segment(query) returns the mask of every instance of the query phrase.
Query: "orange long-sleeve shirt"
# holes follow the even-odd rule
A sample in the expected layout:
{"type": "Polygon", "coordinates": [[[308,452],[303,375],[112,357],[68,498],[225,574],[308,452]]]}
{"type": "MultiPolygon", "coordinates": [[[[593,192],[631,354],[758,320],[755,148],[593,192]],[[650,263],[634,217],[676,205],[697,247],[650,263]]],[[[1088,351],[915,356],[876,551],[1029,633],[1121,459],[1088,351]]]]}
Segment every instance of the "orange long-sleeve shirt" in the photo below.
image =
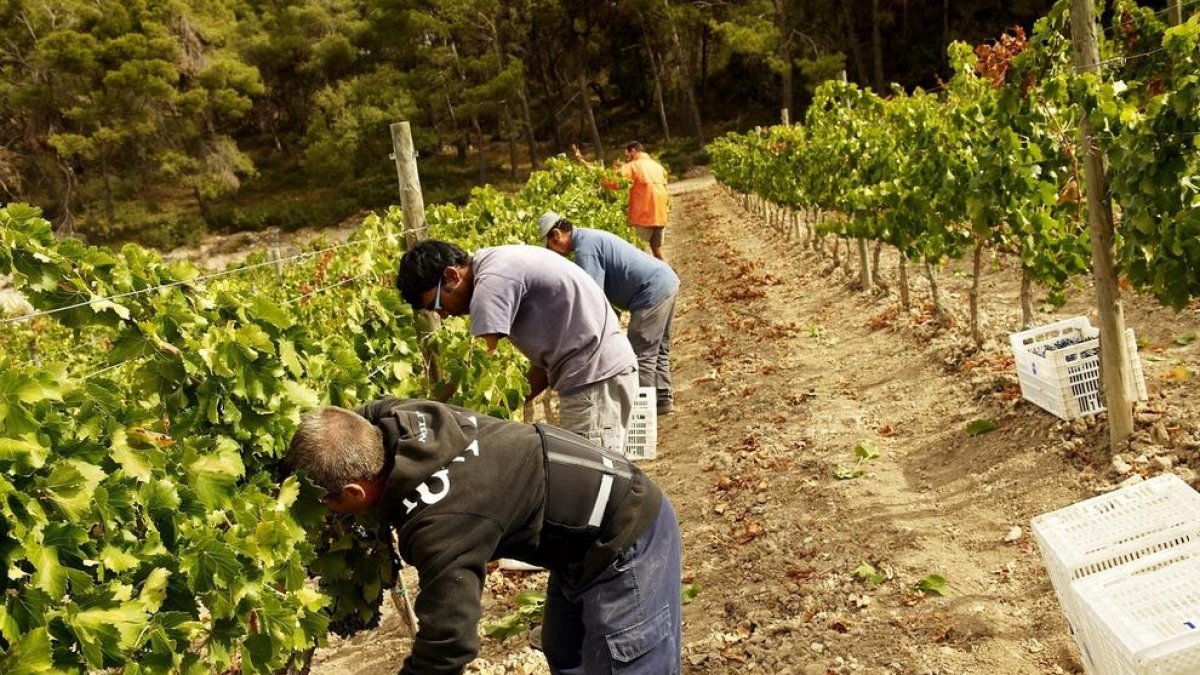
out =
{"type": "Polygon", "coordinates": [[[646,153],[639,153],[635,159],[622,165],[618,170],[621,175],[633,183],[629,196],[628,207],[628,219],[630,225],[645,227],[666,227],[668,220],[668,198],[666,170],[646,153]]]}

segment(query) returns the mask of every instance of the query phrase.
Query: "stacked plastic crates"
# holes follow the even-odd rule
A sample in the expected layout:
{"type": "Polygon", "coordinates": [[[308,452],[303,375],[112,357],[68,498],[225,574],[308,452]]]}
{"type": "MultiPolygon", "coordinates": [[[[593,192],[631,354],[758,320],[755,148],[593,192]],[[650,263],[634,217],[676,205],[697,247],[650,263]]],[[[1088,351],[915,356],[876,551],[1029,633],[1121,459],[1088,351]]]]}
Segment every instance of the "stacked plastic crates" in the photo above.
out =
{"type": "MultiPolygon", "coordinates": [[[[1100,392],[1100,370],[1099,331],[1091,325],[1086,317],[1075,317],[1070,319],[1010,335],[1010,341],[1023,398],[1064,420],[1069,420],[1103,411],[1104,407],[1100,392]]],[[[1127,379],[1130,396],[1138,400],[1147,399],[1146,385],[1132,329],[1126,329],[1126,340],[1130,369],[1127,379]]]]}
{"type": "Polygon", "coordinates": [[[1031,526],[1087,673],[1109,675],[1141,674],[1176,675],[1200,672],[1200,495],[1175,475],[1165,475],[1034,518],[1031,526]]]}
{"type": "Polygon", "coordinates": [[[625,448],[625,455],[632,460],[656,459],[657,433],[657,407],[656,389],[652,387],[639,387],[634,402],[631,419],[627,432],[625,448]]]}

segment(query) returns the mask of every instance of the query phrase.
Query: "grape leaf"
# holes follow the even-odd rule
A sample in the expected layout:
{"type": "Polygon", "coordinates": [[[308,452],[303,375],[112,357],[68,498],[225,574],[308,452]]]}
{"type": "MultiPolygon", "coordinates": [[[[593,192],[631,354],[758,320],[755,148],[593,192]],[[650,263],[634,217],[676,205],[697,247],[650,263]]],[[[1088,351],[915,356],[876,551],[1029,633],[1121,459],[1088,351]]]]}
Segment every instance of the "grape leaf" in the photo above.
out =
{"type": "Polygon", "coordinates": [[[18,637],[10,636],[10,646],[6,653],[0,654],[0,672],[9,675],[38,675],[55,672],[52,656],[53,654],[48,632],[45,628],[36,628],[18,637]]]}
{"type": "Polygon", "coordinates": [[[242,569],[234,550],[227,545],[209,537],[199,536],[193,543],[190,549],[180,554],[180,570],[187,576],[189,587],[199,593],[222,588],[228,588],[239,579],[242,569]]]}
{"type": "Polygon", "coordinates": [[[939,575],[929,575],[916,584],[915,588],[921,592],[930,595],[946,596],[947,592],[947,584],[945,579],[939,575]]]}

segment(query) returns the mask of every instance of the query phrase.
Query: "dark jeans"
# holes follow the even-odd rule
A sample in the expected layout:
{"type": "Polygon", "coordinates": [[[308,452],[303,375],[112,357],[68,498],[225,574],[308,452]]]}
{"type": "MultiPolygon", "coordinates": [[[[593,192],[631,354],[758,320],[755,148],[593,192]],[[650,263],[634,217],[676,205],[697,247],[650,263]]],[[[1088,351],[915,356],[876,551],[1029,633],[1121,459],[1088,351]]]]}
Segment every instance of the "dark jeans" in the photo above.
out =
{"type": "Polygon", "coordinates": [[[638,540],[597,578],[581,589],[570,588],[553,572],[550,577],[542,636],[543,648],[552,673],[556,675],[676,675],[681,672],[681,582],[682,560],[680,532],[675,512],[665,496],[656,522],[638,540]]]}
{"type": "Polygon", "coordinates": [[[677,294],[673,294],[653,307],[632,311],[628,331],[628,337],[637,357],[638,364],[639,386],[655,388],[658,404],[670,406],[673,400],[673,391],[670,368],[670,353],[671,331],[677,294]]]}

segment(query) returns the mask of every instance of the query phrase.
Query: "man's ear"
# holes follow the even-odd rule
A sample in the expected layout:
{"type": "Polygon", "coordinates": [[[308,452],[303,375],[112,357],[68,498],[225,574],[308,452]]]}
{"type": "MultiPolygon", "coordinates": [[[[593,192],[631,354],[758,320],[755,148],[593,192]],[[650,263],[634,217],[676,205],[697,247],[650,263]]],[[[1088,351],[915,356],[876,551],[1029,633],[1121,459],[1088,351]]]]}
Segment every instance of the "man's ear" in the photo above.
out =
{"type": "Polygon", "coordinates": [[[443,272],[443,281],[450,284],[457,284],[461,282],[463,274],[457,267],[451,266],[447,266],[443,272]]]}
{"type": "Polygon", "coordinates": [[[343,497],[356,502],[363,500],[366,496],[366,492],[362,485],[357,482],[352,482],[345,485],[342,490],[343,497]]]}

